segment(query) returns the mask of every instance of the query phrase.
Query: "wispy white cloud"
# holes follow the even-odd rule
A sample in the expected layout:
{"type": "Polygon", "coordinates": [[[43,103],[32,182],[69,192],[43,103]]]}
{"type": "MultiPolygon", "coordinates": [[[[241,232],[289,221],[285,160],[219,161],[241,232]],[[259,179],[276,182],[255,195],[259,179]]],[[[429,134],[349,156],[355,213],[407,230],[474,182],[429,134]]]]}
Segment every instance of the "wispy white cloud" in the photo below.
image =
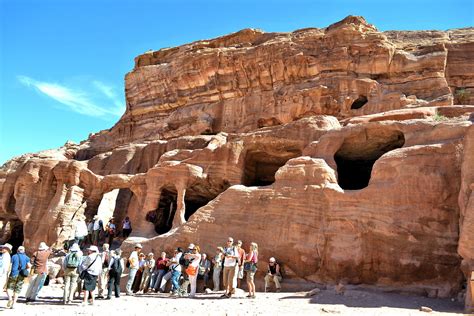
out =
{"type": "Polygon", "coordinates": [[[93,81],[92,85],[98,92],[88,88],[88,92],[84,92],[84,90],[77,87],[72,87],[55,83],[47,82],[36,80],[27,76],[17,76],[19,82],[28,87],[34,88],[39,92],[55,100],[63,105],[68,109],[83,115],[94,116],[92,117],[120,116],[124,111],[124,104],[122,103],[112,87],[99,81],[93,81]]]}

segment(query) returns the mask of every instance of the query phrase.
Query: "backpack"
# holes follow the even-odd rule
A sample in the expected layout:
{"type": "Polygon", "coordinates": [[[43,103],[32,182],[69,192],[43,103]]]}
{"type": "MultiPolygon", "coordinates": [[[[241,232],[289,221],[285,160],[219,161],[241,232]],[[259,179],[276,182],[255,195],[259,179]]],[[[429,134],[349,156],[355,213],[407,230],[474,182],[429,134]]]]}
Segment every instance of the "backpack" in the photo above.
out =
{"type": "Polygon", "coordinates": [[[183,253],[180,258],[179,260],[179,264],[185,267],[186,268],[187,268],[192,260],[188,259],[186,259],[184,258],[186,253],[183,253]]]}
{"type": "Polygon", "coordinates": [[[114,260],[111,267],[111,271],[116,272],[114,273],[120,274],[122,273],[122,269],[121,265],[120,260],[119,258],[114,258],[114,260]]]}
{"type": "Polygon", "coordinates": [[[66,264],[67,269],[68,268],[77,268],[79,265],[80,260],[80,256],[75,252],[73,252],[68,256],[66,264]]]}

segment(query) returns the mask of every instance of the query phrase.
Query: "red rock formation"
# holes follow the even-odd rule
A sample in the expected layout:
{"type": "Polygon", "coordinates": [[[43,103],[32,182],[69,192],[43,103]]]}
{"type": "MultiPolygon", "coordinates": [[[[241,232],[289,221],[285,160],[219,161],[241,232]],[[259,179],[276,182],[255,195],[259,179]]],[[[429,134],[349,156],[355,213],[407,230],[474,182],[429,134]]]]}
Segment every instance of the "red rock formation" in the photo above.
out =
{"type": "Polygon", "coordinates": [[[132,219],[134,232],[122,247],[128,250],[134,241],[142,242],[146,250],[159,251],[192,242],[200,244],[203,251],[210,252],[228,236],[259,243],[262,263],[271,255],[284,262],[287,276],[299,282],[360,283],[414,290],[432,296],[446,297],[459,291],[465,279],[474,268],[474,158],[473,105],[453,105],[453,101],[466,104],[474,102],[470,94],[474,86],[470,55],[474,41],[474,30],[468,29],[446,31],[380,32],[361,17],[348,17],[324,29],[306,29],[288,33],[267,33],[249,29],[215,39],[199,41],[178,47],[146,53],[135,58],[135,68],[126,77],[127,112],[112,129],[95,134],[79,145],[68,143],[60,149],[15,158],[3,166],[0,173],[0,216],[3,239],[7,240],[15,227],[22,224],[25,244],[30,250],[41,240],[58,245],[71,236],[73,218],[93,217],[106,192],[119,188],[114,215],[119,221],[126,215],[132,219]]]}

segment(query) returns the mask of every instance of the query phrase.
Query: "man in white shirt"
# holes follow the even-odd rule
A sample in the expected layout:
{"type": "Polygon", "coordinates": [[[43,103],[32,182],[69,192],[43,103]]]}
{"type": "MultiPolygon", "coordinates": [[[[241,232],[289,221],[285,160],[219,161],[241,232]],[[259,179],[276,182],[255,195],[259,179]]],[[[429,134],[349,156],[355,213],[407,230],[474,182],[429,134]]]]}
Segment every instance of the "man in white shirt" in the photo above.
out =
{"type": "Polygon", "coordinates": [[[87,237],[88,233],[88,229],[84,219],[80,218],[75,222],[74,242],[80,246],[84,245],[83,244],[84,239],[87,237]]]}
{"type": "Polygon", "coordinates": [[[4,292],[3,291],[3,290],[6,284],[10,273],[11,257],[12,245],[8,243],[4,244],[4,245],[0,246],[1,255],[0,260],[1,265],[0,270],[0,291],[4,292]]]}
{"type": "Polygon", "coordinates": [[[111,257],[109,248],[109,244],[105,243],[104,243],[102,247],[103,250],[101,254],[102,268],[101,274],[99,275],[98,284],[98,298],[103,298],[105,293],[107,292],[108,275],[109,269],[109,264],[111,257]]]}
{"type": "Polygon", "coordinates": [[[98,215],[95,215],[92,229],[92,244],[93,244],[97,246],[99,245],[99,242],[100,232],[104,230],[103,223],[103,222],[99,217],[98,215]]]}
{"type": "Polygon", "coordinates": [[[142,245],[140,244],[136,244],[135,246],[135,250],[131,253],[129,258],[128,261],[130,265],[129,269],[129,273],[128,280],[126,287],[126,291],[127,295],[133,295],[132,288],[135,276],[139,268],[139,260],[138,255],[142,249],[142,245]]]}
{"type": "Polygon", "coordinates": [[[227,241],[226,247],[224,249],[224,264],[223,277],[223,281],[225,292],[221,297],[230,298],[234,292],[233,279],[236,272],[237,274],[239,253],[237,249],[233,244],[233,238],[229,237],[227,241]]]}

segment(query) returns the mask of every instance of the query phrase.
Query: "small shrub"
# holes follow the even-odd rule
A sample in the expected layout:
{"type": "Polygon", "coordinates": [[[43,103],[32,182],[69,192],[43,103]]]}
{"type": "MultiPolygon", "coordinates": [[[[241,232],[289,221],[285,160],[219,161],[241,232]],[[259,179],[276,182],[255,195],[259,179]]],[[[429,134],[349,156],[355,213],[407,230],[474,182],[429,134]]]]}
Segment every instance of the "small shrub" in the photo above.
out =
{"type": "Polygon", "coordinates": [[[439,122],[448,120],[448,118],[443,115],[442,115],[438,113],[436,113],[436,114],[433,118],[434,121],[439,122]]]}
{"type": "Polygon", "coordinates": [[[456,103],[457,103],[461,105],[467,104],[467,103],[470,98],[470,91],[469,91],[464,88],[457,88],[454,95],[456,103]]]}

